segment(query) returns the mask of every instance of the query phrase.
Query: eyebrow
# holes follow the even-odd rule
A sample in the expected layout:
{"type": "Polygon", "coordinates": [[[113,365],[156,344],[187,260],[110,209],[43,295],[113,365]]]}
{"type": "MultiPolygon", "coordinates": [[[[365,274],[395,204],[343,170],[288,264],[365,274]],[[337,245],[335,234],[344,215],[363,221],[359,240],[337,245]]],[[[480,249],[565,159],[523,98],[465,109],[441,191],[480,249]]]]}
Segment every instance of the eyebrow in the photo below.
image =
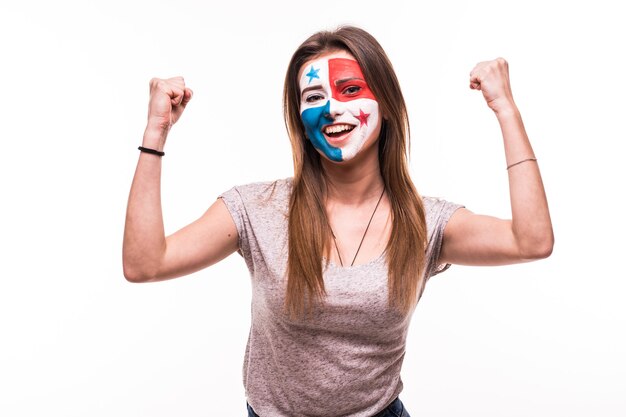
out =
{"type": "Polygon", "coordinates": [[[307,87],[302,90],[301,95],[303,95],[307,92],[313,90],[323,90],[323,86],[321,85],[317,85],[315,86],[311,86],[307,87]]]}
{"type": "Polygon", "coordinates": [[[350,77],[348,78],[340,79],[335,81],[335,85],[338,86],[345,83],[353,80],[357,80],[364,81],[362,78],[356,77],[350,77]]]}

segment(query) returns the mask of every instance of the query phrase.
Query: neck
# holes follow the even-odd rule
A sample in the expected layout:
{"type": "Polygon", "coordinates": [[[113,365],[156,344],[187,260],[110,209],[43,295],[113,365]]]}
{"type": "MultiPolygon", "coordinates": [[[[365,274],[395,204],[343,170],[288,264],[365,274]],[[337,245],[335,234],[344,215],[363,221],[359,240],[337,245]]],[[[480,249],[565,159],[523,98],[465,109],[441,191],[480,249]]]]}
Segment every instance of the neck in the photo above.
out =
{"type": "Polygon", "coordinates": [[[377,146],[373,146],[367,154],[359,154],[353,159],[349,161],[341,163],[335,163],[322,159],[322,163],[327,179],[328,193],[327,197],[328,201],[334,202],[347,205],[359,205],[372,199],[372,198],[379,197],[384,187],[384,183],[380,171],[377,146]]]}

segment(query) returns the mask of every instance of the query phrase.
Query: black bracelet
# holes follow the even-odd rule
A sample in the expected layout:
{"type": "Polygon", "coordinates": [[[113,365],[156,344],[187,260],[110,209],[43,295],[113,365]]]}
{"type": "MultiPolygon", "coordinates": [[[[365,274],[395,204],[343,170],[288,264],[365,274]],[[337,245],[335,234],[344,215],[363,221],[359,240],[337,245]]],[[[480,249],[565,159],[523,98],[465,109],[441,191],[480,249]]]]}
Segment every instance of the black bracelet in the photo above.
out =
{"type": "Polygon", "coordinates": [[[165,153],[164,152],[149,148],[146,148],[142,146],[139,146],[138,149],[142,152],[153,154],[161,157],[165,155],[165,153]]]}

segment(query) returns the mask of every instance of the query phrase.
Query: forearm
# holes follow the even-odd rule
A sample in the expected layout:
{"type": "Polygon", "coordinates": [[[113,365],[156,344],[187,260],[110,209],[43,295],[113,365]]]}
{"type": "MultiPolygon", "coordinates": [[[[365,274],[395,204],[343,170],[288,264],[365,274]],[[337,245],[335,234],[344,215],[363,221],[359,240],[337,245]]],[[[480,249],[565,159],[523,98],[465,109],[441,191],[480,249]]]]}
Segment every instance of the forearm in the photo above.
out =
{"type": "Polygon", "coordinates": [[[512,230],[522,258],[533,259],[546,257],[551,253],[554,239],[546,195],[541,176],[538,163],[532,160],[517,164],[515,163],[535,157],[533,150],[525,130],[520,113],[514,104],[496,113],[501,129],[503,137],[507,167],[511,166],[507,171],[508,175],[512,216],[512,230]]]}
{"type": "MultiPolygon", "coordinates": [[[[166,248],[161,202],[161,157],[151,154],[141,152],[130,191],[126,216],[123,246],[123,264],[125,277],[130,281],[140,282],[154,279],[157,273],[166,248]]],[[[167,132],[156,129],[146,129],[143,140],[143,147],[162,150],[167,132]]]]}

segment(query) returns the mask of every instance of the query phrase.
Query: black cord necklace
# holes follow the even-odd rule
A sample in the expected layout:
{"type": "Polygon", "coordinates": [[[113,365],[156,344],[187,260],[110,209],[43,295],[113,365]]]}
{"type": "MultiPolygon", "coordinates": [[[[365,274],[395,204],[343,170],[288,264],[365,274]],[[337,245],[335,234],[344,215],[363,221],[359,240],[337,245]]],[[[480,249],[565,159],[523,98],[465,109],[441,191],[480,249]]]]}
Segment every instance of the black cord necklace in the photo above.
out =
{"type": "MultiPolygon", "coordinates": [[[[361,247],[374,216],[385,192],[385,188],[383,186],[383,190],[380,196],[372,214],[362,237],[354,257],[350,266],[353,266],[361,247]]],[[[340,263],[342,267],[344,266],[338,247],[336,238],[334,233],[331,227],[331,233],[340,263]]]]}

